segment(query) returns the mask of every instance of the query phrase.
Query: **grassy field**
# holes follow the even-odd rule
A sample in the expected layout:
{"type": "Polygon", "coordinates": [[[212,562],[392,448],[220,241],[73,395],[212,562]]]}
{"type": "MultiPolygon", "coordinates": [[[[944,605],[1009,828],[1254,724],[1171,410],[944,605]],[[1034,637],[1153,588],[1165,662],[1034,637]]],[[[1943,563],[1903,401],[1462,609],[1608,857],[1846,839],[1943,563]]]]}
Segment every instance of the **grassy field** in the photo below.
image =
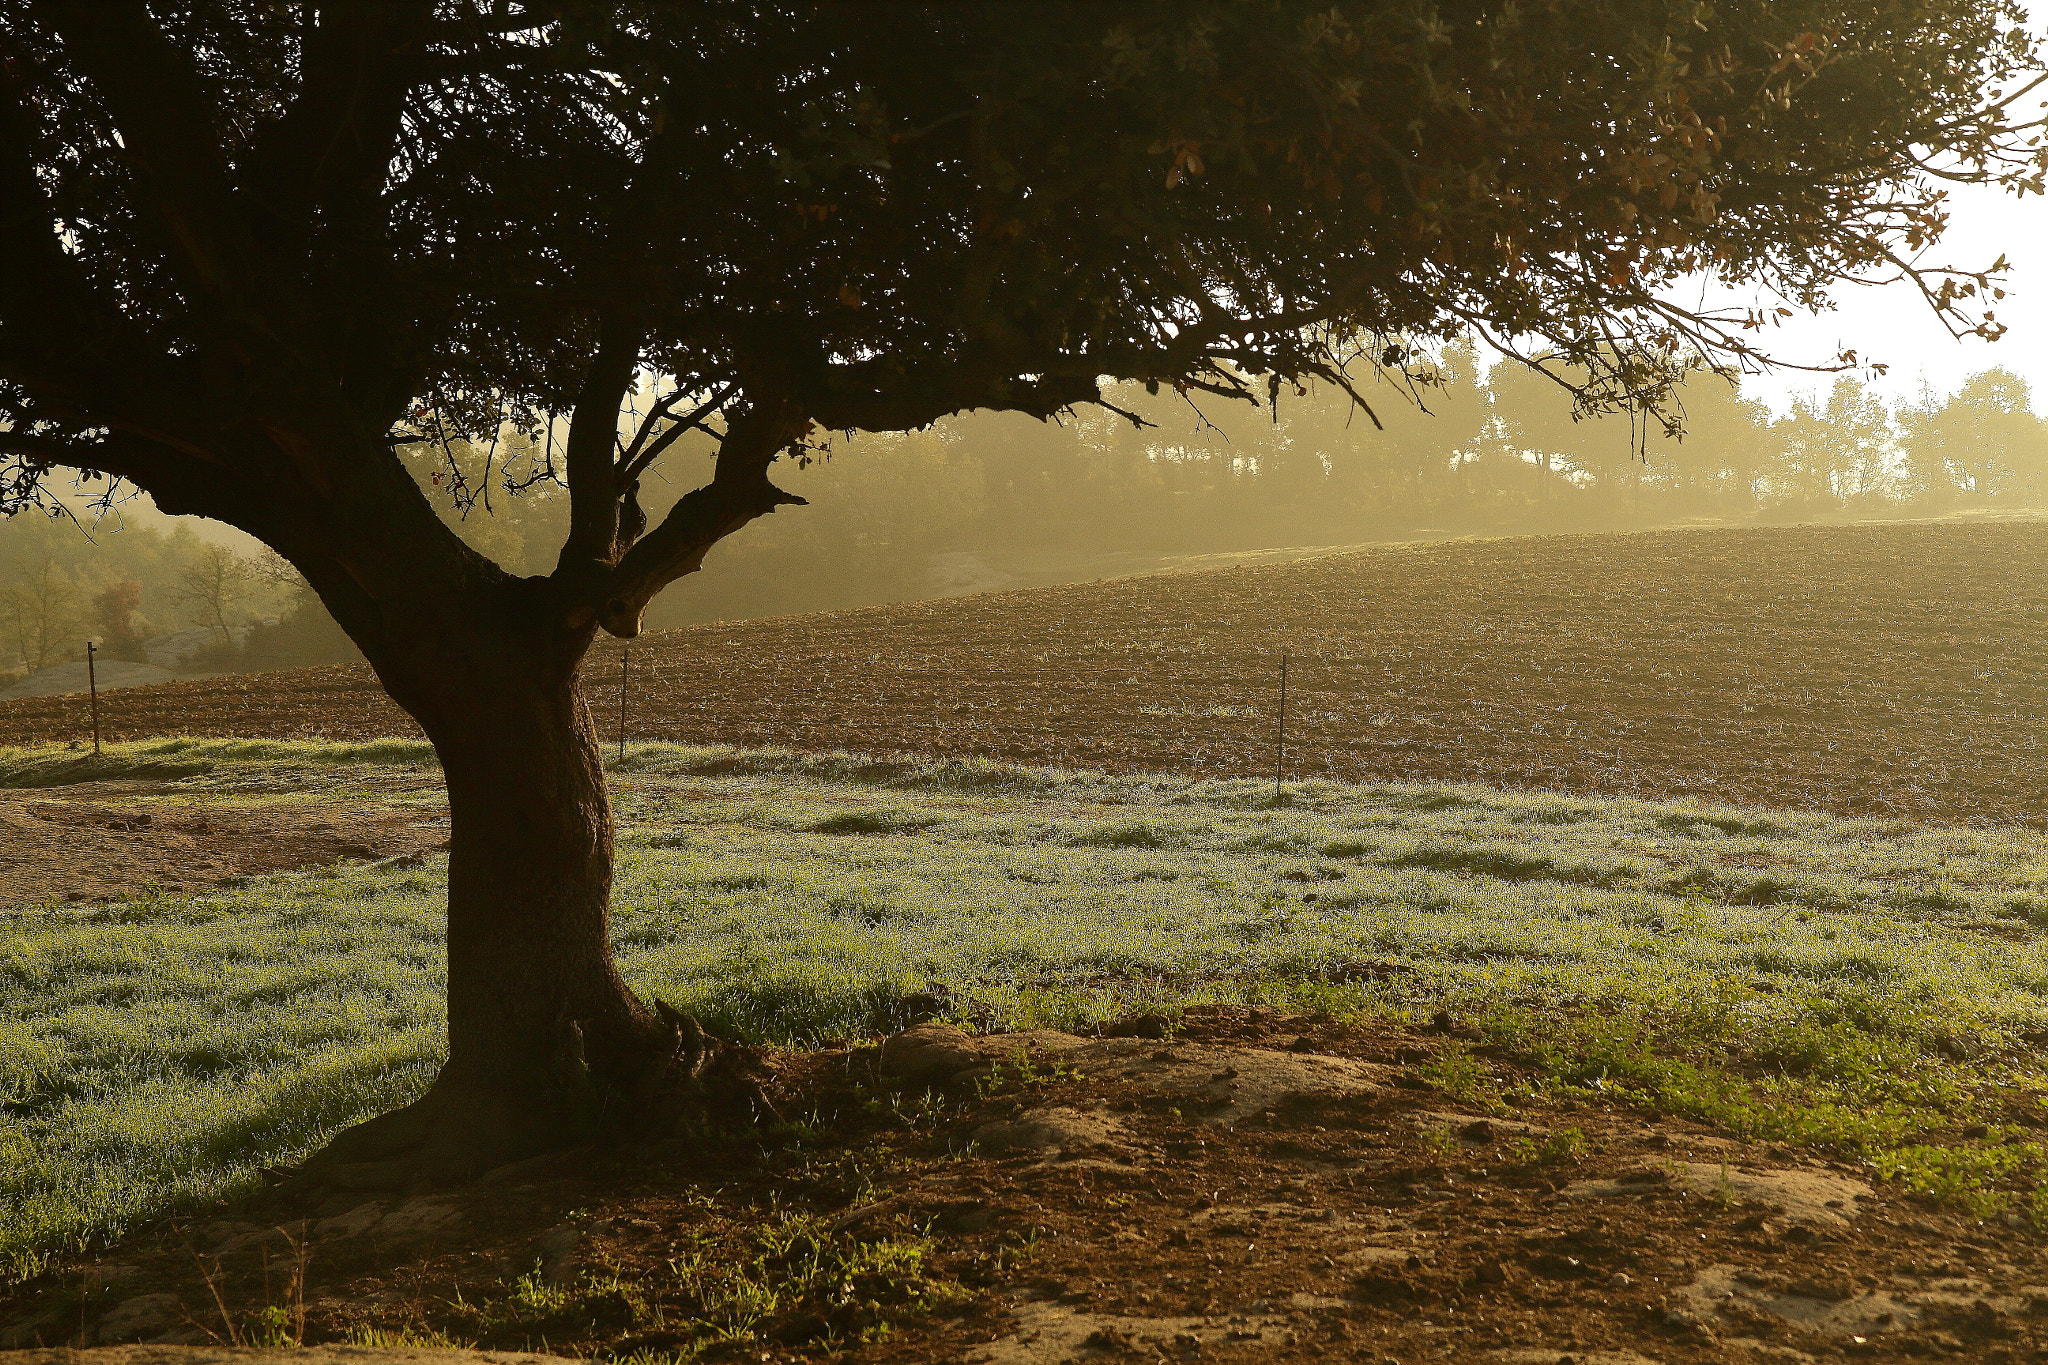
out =
{"type": "MultiPolygon", "coordinates": [[[[1228,569],[1178,573],[665,632],[634,643],[628,733],[647,740],[879,752],[1208,777],[1271,771],[1277,653],[1292,650],[1291,771],[1343,781],[1481,782],[1525,788],[1705,800],[1985,825],[2040,824],[2048,813],[2048,579],[2017,570],[2048,558],[2048,519],[2034,517],[1825,527],[1801,526],[1454,541],[1228,569]]],[[[365,668],[338,667],[124,690],[100,699],[106,733],[128,739],[177,734],[365,739],[412,732],[365,668]]],[[[0,702],[0,743],[67,741],[87,733],[83,697],[0,702]]],[[[620,653],[607,647],[588,662],[593,704],[611,726],[620,653]]]]}
{"type": "MultiPolygon", "coordinates": [[[[1291,784],[1277,805],[1270,784],[645,744],[633,746],[613,774],[623,832],[614,933],[628,979],[747,1037],[786,1044],[889,1030],[906,995],[942,987],[960,1016],[984,1023],[1069,1025],[1214,999],[1279,1003],[1346,1014],[1451,1012],[1483,1026],[1491,1048],[1540,1061],[1554,1089],[1699,1115],[1746,1135],[1826,1146],[1986,1214],[2042,1217],[1999,1183],[2045,1158],[2029,1129],[2048,1079],[2026,1043],[2048,1024],[2048,840],[2029,834],[1696,805],[1529,795],[1455,786],[1291,784]],[[1983,1143],[1955,1139],[1972,1122],[1992,1125],[1983,1143]]],[[[290,1161],[340,1125],[416,1094],[432,1076],[441,1022],[440,866],[348,866],[254,878],[217,896],[8,906],[0,916],[0,1263],[25,1272],[49,1251],[86,1244],[136,1219],[244,1189],[258,1166],[290,1161]]],[[[154,802],[275,802],[321,768],[363,791],[430,762],[425,747],[171,741],[125,746],[92,775],[155,774],[154,802]]],[[[0,750],[0,784],[25,786],[79,776],[76,754],[0,750]]],[[[1438,1077],[1454,1093],[1505,1104],[1481,1047],[1438,1077]]]]}

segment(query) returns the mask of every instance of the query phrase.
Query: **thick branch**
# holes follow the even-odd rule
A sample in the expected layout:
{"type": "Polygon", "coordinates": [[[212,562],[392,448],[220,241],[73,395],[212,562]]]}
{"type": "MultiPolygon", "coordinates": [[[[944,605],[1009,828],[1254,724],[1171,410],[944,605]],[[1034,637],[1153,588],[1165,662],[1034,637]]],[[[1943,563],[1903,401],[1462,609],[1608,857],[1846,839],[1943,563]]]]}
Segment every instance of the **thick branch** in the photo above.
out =
{"type": "Polygon", "coordinates": [[[195,514],[226,521],[237,512],[235,505],[219,496],[223,485],[215,473],[153,439],[115,431],[89,441],[14,430],[0,430],[0,451],[14,452],[49,466],[122,479],[149,493],[161,511],[174,514],[195,514]]]}
{"type": "Polygon", "coordinates": [[[170,421],[184,405],[174,368],[131,323],[96,293],[76,260],[64,251],[54,227],[59,215],[38,181],[30,158],[34,134],[19,85],[0,63],[0,372],[29,388],[38,398],[54,388],[82,399],[114,390],[139,394],[138,403],[152,405],[157,422],[170,421]],[[119,385],[108,385],[109,373],[122,376],[119,385]]]}
{"type": "Polygon", "coordinates": [[[165,262],[190,290],[194,301],[213,304],[216,327],[241,313],[246,295],[244,268],[251,246],[238,224],[226,162],[214,129],[218,121],[188,54],[176,50],[139,0],[48,0],[55,27],[111,115],[136,174],[148,216],[167,249],[165,262]]]}
{"type": "Polygon", "coordinates": [[[637,637],[646,605],[671,581],[700,569],[705,555],[719,541],[782,505],[804,505],[806,500],[775,487],[766,476],[773,459],[810,426],[793,404],[754,399],[746,409],[731,418],[711,483],[684,496],[657,527],[626,552],[594,601],[576,608],[571,624],[593,612],[604,630],[623,639],[637,637]]]}
{"type": "Polygon", "coordinates": [[[557,575],[585,574],[597,566],[615,563],[623,548],[618,545],[621,494],[626,491],[615,478],[614,460],[621,403],[636,370],[643,333],[636,327],[608,319],[576,401],[565,451],[565,476],[571,499],[571,524],[558,561],[557,575]]]}
{"type": "Polygon", "coordinates": [[[433,11],[430,0],[355,2],[321,5],[316,20],[308,24],[302,55],[300,87],[287,112],[260,135],[244,162],[243,187],[251,195],[253,211],[265,216],[257,235],[273,253],[293,254],[306,240],[314,207],[323,204],[331,218],[356,224],[378,211],[377,198],[399,130],[406,84],[399,74],[399,55],[416,47],[433,11]]]}

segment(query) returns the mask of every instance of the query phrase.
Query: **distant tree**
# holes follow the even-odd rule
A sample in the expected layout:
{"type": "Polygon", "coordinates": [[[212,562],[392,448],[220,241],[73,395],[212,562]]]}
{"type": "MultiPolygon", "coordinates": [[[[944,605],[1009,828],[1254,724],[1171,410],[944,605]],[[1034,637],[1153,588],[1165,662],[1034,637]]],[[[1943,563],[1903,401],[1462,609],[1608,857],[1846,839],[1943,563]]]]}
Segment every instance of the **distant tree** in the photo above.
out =
{"type": "MultiPolygon", "coordinates": [[[[1378,491],[1376,500],[1383,508],[1406,503],[1412,516],[1426,513],[1447,495],[1450,475],[1459,461],[1477,451],[1490,419],[1490,398],[1483,384],[1486,368],[1470,336],[1461,336],[1438,352],[1432,365],[1417,372],[1413,408],[1388,386],[1385,438],[1355,409],[1344,403],[1326,402],[1317,409],[1327,424],[1342,419],[1351,454],[1339,463],[1339,479],[1353,470],[1378,491]]],[[[1548,493],[1547,481],[1532,484],[1532,494],[1539,499],[1548,493]]]]}
{"type": "Polygon", "coordinates": [[[1811,394],[1798,395],[1772,431],[1773,464],[1766,473],[1778,497],[1795,509],[1817,510],[1880,496],[1895,479],[1895,435],[1886,405],[1853,378],[1840,376],[1824,401],[1811,394]]]}
{"type": "Polygon", "coordinates": [[[76,581],[61,563],[51,535],[42,534],[17,547],[10,563],[5,565],[5,586],[0,588],[0,627],[5,629],[10,651],[31,673],[83,654],[84,604],[76,581]]]}
{"type": "Polygon", "coordinates": [[[1639,414],[1618,414],[1582,406],[1577,386],[1583,373],[1567,367],[1552,367],[1551,372],[1503,361],[1493,366],[1488,377],[1493,446],[1536,465],[1549,478],[1567,479],[1593,492],[1612,508],[1640,511],[1634,500],[1641,473],[1641,458],[1647,436],[1639,414]]]}
{"type": "Polygon", "coordinates": [[[257,588],[258,578],[251,565],[226,547],[209,541],[182,571],[171,598],[190,613],[196,624],[214,630],[220,645],[233,643],[233,626],[243,623],[239,610],[257,588]]]}
{"type": "MultiPolygon", "coordinates": [[[[0,0],[0,411],[9,500],[28,503],[58,466],[139,483],[164,510],[212,516],[267,542],[300,570],[440,752],[450,803],[448,1062],[427,1096],[339,1138],[317,1164],[395,1162],[378,1180],[450,1179],[652,1113],[700,1084],[698,1031],[626,990],[607,945],[613,830],[598,742],[574,678],[596,630],[633,637],[649,601],[729,534],[795,500],[768,477],[778,458],[814,459],[830,431],[911,429],[967,407],[1045,416],[1103,400],[1104,375],[1214,403],[1261,402],[1313,381],[1350,389],[1464,331],[1536,339],[1590,405],[1654,406],[1690,356],[1748,358],[1753,317],[1688,309],[1672,286],[1700,271],[1772,283],[1793,307],[1818,305],[1840,278],[1913,255],[1941,226],[1937,179],[2037,178],[2040,164],[2013,111],[2037,58],[2013,0],[1553,0],[1103,0],[1093,3],[406,0],[310,5],[124,0],[0,0]],[[538,442],[567,491],[568,526],[549,574],[516,576],[476,552],[439,518],[395,447],[464,438],[486,450],[510,421],[538,442]],[[688,431],[714,433],[709,478],[651,524],[640,496],[655,462],[688,431]],[[656,374],[661,387],[622,440],[621,412],[656,374]]],[[[1921,274],[1958,328],[1988,279],[1921,274]]]]}
{"type": "Polygon", "coordinates": [[[93,617],[98,630],[98,645],[108,658],[136,662],[147,662],[144,641],[148,628],[138,617],[142,594],[142,583],[131,579],[112,583],[95,594],[93,601],[93,617]]]}
{"type": "Polygon", "coordinates": [[[1975,374],[1944,402],[1936,419],[1944,428],[1951,461],[1976,494],[1988,501],[2039,506],[2048,495],[2048,424],[2033,413],[2030,388],[2025,379],[2001,367],[1975,374]]]}
{"type": "Polygon", "coordinates": [[[1960,498],[1971,502],[2039,505],[2048,499],[2048,420],[2033,413],[2029,387],[2023,378],[1999,367],[1972,375],[1958,390],[1942,396],[1924,385],[1916,401],[1901,405],[1896,414],[1903,483],[1909,498],[1930,507],[1940,507],[1960,498]]]}
{"type": "Polygon", "coordinates": [[[1760,400],[1743,396],[1738,386],[1711,375],[1698,375],[1681,392],[1685,417],[1683,439],[1652,440],[1645,453],[1646,464],[1668,493],[1672,514],[1745,515],[1756,512],[1760,472],[1775,465],[1769,406],[1760,400]]]}
{"type": "Polygon", "coordinates": [[[1833,447],[1834,491],[1847,504],[1868,504],[1884,497],[1895,480],[1896,438],[1889,411],[1881,398],[1850,376],[1837,377],[1822,415],[1826,441],[1833,447]]]}
{"type": "Polygon", "coordinates": [[[1944,400],[1924,380],[1915,399],[1899,404],[1894,413],[1901,452],[1899,490],[1906,501],[1928,511],[1939,511],[1953,504],[1963,491],[1965,476],[1958,462],[1961,452],[1955,449],[1955,433],[1943,419],[1944,400]]]}

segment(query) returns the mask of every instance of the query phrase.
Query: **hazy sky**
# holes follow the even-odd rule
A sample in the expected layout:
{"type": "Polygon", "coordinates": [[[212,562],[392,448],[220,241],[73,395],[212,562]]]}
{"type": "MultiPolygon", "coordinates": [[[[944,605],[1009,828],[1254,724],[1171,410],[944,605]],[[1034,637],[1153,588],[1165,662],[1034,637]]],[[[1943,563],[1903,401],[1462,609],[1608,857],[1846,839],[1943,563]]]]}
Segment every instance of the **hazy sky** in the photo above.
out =
{"type": "MultiPolygon", "coordinates": [[[[2011,262],[2006,298],[1995,305],[1997,315],[2011,330],[1995,345],[1978,339],[1953,340],[1910,284],[1839,290],[1836,312],[1791,318],[1772,338],[1774,355],[1819,363],[1848,346],[1891,369],[1875,386],[1891,398],[1912,397],[1924,381],[1938,391],[1951,390],[1970,375],[1995,366],[2015,371],[2031,381],[2035,412],[2048,416],[2048,199],[2030,195],[2023,201],[1990,188],[1960,186],[1951,190],[1951,230],[1924,262],[1981,270],[2004,254],[2011,262]]],[[[1827,376],[1783,374],[1744,379],[1744,392],[1767,399],[1782,411],[1795,392],[1825,390],[1833,381],[1827,376]]],[[[2033,0],[2030,28],[2048,38],[2048,5],[2033,0]]],[[[2038,116],[2041,109],[2021,107],[2038,116]]]]}
{"type": "MultiPolygon", "coordinates": [[[[2021,201],[1992,189],[1959,186],[1951,196],[1952,223],[1948,236],[1925,255],[1924,261],[1975,269],[1987,267],[2003,252],[2011,261],[2007,298],[1994,305],[1999,320],[2011,330],[1995,344],[1972,338],[1953,340],[1910,284],[1842,289],[1837,294],[1838,310],[1817,316],[1797,316],[1768,336],[1767,348],[1780,358],[1820,363],[1847,346],[1892,368],[1877,386],[1892,397],[1912,396],[1924,378],[1938,391],[1951,389],[1970,374],[1998,365],[2026,376],[2034,387],[2036,412],[2048,413],[2048,199],[2031,195],[2021,201]]],[[[1782,408],[1792,393],[1825,388],[1833,381],[1827,376],[1780,374],[1745,379],[1743,389],[1782,408]]]]}

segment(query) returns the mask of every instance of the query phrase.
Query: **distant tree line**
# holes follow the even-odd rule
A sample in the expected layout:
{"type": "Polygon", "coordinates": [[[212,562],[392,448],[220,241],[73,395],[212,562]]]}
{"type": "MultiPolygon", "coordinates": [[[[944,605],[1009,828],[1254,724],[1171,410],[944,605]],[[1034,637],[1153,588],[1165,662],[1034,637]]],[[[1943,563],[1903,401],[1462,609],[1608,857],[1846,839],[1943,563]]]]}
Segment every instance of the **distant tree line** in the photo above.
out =
{"type": "MultiPolygon", "coordinates": [[[[1619,530],[1690,520],[1768,521],[1932,515],[1971,508],[2048,506],[2048,422],[2033,412],[2026,382],[2005,369],[1985,370],[1949,394],[1927,392],[1896,408],[1853,378],[1837,377],[1823,396],[1800,398],[1781,416],[1719,376],[1700,375],[1682,389],[1684,438],[1633,428],[1627,416],[1574,421],[1568,392],[1521,365],[1484,366],[1469,346],[1442,355],[1434,384],[1416,392],[1366,391],[1383,430],[1338,391],[1280,392],[1276,413],[1126,386],[1111,399],[1156,425],[1144,429],[1103,410],[1045,425],[1012,415],[966,414],[917,432],[836,444],[829,473],[789,470],[781,481],[814,503],[765,520],[714,552],[703,575],[656,605],[655,624],[797,612],[926,595],[945,583],[933,560],[978,558],[1009,573],[1095,577],[1087,566],[1118,551],[1193,554],[1285,546],[1337,545],[1431,534],[1619,530]]],[[[478,534],[509,536],[515,523],[478,534]]]]}
{"type": "MultiPolygon", "coordinates": [[[[838,608],[1020,581],[1100,576],[1119,553],[1175,555],[1397,539],[1420,534],[1616,530],[1696,519],[1755,521],[1929,515],[1974,508],[2048,507],[2048,419],[2035,415],[2027,382],[2003,368],[1980,372],[1957,389],[1893,405],[1848,376],[1778,414],[1723,379],[1704,374],[1682,389],[1683,439],[1612,416],[1575,422],[1565,389],[1520,365],[1483,366],[1470,346],[1452,346],[1416,392],[1367,391],[1380,424],[1334,390],[1281,391],[1276,408],[1251,409],[1128,385],[1111,398],[1150,426],[1097,409],[1051,424],[984,412],[955,417],[918,432],[835,441],[820,464],[784,470],[778,480],[813,503],[764,520],[713,553],[703,574],[652,608],[654,626],[838,608]]],[[[122,528],[24,513],[0,525],[0,667],[26,671],[75,659],[89,634],[113,657],[142,659],[142,639],[157,631],[206,626],[222,637],[205,666],[260,669],[355,657],[353,648],[301,583],[273,559],[240,556],[173,519],[122,528]]],[[[561,453],[509,435],[493,450],[454,441],[404,451],[424,491],[474,545],[521,574],[545,574],[567,525],[567,498],[546,475],[561,453]]],[[[690,479],[642,491],[657,518],[690,479]]]]}

